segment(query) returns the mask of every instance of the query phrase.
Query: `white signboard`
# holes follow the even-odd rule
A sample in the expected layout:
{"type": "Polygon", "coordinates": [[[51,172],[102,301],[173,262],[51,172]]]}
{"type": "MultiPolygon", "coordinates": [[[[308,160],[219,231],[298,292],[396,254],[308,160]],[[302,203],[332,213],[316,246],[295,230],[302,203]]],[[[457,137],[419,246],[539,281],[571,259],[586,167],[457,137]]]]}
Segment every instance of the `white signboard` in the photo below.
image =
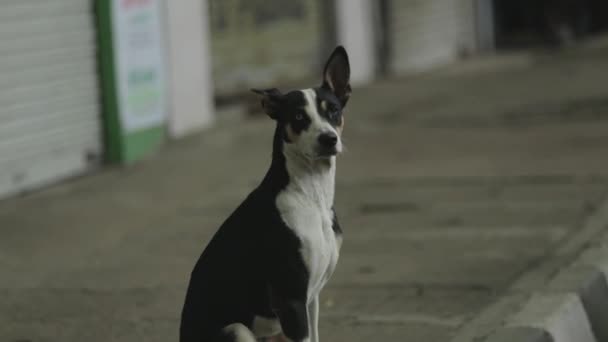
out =
{"type": "Polygon", "coordinates": [[[113,21],[112,25],[115,68],[119,111],[123,129],[126,133],[161,125],[165,121],[167,108],[166,102],[165,73],[161,19],[161,4],[163,0],[112,0],[113,21]]]}

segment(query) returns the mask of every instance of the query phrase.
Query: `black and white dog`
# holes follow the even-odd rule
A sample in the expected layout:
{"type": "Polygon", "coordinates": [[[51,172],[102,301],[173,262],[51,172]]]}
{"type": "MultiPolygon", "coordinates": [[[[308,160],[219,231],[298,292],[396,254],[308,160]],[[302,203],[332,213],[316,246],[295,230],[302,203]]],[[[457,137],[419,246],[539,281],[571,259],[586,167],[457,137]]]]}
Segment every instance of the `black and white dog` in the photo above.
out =
{"type": "Polygon", "coordinates": [[[275,339],[294,341],[318,341],[319,294],[333,272],[338,259],[342,236],[333,206],[336,168],[336,157],[343,149],[341,134],[344,122],[342,112],[351,94],[349,61],[345,49],[340,46],[334,50],[324,69],[323,82],[320,87],[293,91],[283,94],[278,89],[252,90],[262,96],[262,105],[265,111],[276,123],[273,144],[272,163],[263,181],[228,218],[219,229],[200,257],[192,272],[181,319],[180,342],[206,342],[223,341],[254,342],[258,340],[275,339]]]}

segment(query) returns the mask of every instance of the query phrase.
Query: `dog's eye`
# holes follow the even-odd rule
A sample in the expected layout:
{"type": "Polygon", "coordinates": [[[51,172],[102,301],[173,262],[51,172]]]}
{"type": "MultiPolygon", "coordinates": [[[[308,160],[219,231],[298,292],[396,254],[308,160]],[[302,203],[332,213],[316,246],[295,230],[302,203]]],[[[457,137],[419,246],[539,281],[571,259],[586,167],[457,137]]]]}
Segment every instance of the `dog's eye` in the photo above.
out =
{"type": "Polygon", "coordinates": [[[328,114],[331,119],[336,119],[339,113],[339,112],[337,108],[331,108],[330,110],[329,108],[328,114]]]}
{"type": "Polygon", "coordinates": [[[333,119],[337,118],[337,117],[339,114],[339,109],[334,104],[330,104],[327,109],[327,113],[330,118],[333,119]]]}
{"type": "Polygon", "coordinates": [[[295,119],[299,121],[303,119],[303,115],[300,113],[298,113],[295,115],[295,119]]]}

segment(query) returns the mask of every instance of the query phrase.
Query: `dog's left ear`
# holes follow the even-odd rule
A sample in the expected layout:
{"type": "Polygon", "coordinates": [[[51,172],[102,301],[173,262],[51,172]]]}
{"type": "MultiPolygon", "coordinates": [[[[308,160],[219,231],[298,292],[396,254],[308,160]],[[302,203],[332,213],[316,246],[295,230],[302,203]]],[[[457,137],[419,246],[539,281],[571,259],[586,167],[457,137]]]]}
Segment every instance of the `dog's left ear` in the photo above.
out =
{"type": "Polygon", "coordinates": [[[259,95],[262,95],[262,99],[261,103],[264,110],[268,116],[274,120],[278,120],[279,118],[280,101],[282,94],[279,90],[275,88],[269,89],[251,89],[251,91],[259,95]]]}
{"type": "Polygon", "coordinates": [[[325,65],[323,77],[323,87],[332,91],[340,101],[343,107],[349,99],[351,93],[350,78],[350,68],[348,54],[343,46],[338,46],[333,52],[325,65]]]}

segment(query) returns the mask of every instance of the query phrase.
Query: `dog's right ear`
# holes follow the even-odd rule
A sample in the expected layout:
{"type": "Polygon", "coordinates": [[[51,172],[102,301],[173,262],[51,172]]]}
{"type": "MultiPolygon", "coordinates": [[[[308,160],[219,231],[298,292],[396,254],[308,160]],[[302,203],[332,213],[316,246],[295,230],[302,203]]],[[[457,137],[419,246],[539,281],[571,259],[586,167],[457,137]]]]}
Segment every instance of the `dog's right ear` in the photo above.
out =
{"type": "Polygon", "coordinates": [[[267,115],[274,120],[278,120],[279,116],[280,102],[282,94],[278,89],[274,88],[268,89],[251,89],[251,91],[263,97],[261,103],[264,110],[267,115]]]}
{"type": "Polygon", "coordinates": [[[329,58],[324,69],[323,76],[323,82],[322,87],[331,90],[341,103],[342,107],[345,106],[351,94],[350,77],[350,66],[348,54],[343,46],[337,46],[329,58]]]}

